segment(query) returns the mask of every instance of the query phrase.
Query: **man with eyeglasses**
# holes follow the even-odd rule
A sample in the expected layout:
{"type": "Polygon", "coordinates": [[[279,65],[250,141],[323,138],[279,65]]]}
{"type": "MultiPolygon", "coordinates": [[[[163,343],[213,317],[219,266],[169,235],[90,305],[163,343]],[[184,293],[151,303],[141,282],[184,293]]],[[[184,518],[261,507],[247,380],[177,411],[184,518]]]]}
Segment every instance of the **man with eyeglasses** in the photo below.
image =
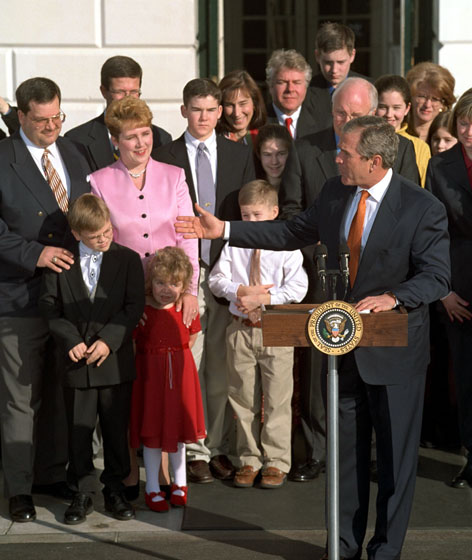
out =
{"type": "Polygon", "coordinates": [[[0,144],[0,310],[0,404],[2,457],[6,496],[9,500],[9,511],[13,521],[24,522],[35,520],[36,514],[31,494],[36,491],[50,493],[63,498],[71,495],[64,478],[67,459],[67,434],[61,385],[56,378],[54,352],[46,322],[40,316],[38,308],[39,289],[43,270],[48,267],[59,273],[73,264],[73,254],[65,248],[72,239],[66,218],[69,202],[90,190],[86,178],[90,171],[84,151],[68,139],[59,136],[65,116],[60,107],[61,95],[59,87],[47,78],[38,77],[25,80],[16,90],[20,128],[0,144]]]}
{"type": "MultiPolygon", "coordinates": [[[[107,106],[113,101],[129,95],[138,99],[141,95],[142,68],[136,61],[129,57],[123,56],[114,56],[105,61],[101,70],[101,82],[100,91],[106,102],[107,106]]],[[[88,153],[91,165],[94,171],[112,164],[120,156],[115,151],[107,128],[104,119],[104,112],[102,114],[91,120],[68,131],[66,136],[84,145],[88,153]]],[[[172,141],[171,135],[162,128],[152,125],[153,137],[153,149],[150,156],[155,157],[155,152],[159,147],[172,141]]]]}

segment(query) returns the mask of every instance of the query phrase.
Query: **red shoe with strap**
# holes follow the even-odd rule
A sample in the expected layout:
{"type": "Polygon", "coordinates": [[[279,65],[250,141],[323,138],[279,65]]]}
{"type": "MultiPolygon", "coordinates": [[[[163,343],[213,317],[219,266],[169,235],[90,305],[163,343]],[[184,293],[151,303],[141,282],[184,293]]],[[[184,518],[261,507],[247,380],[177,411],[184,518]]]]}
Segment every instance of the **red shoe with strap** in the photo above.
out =
{"type": "Polygon", "coordinates": [[[171,492],[170,503],[174,506],[181,507],[186,506],[187,502],[187,498],[188,486],[182,486],[182,487],[172,484],[171,488],[171,492]],[[179,490],[183,492],[183,495],[174,494],[174,492],[179,490]]]}
{"type": "Polygon", "coordinates": [[[165,492],[158,492],[160,493],[153,492],[149,493],[145,493],[145,502],[148,508],[156,512],[169,512],[169,505],[165,498],[166,496],[165,492]],[[153,501],[153,497],[159,496],[163,498],[163,500],[157,501],[153,501]]]}

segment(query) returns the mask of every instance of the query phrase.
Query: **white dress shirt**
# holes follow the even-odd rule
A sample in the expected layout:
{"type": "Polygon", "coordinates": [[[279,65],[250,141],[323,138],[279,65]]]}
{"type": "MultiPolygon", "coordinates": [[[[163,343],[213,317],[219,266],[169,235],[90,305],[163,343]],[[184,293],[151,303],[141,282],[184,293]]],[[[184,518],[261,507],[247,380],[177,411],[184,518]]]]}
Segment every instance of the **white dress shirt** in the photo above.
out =
{"type": "MultiPolygon", "coordinates": [[[[361,243],[361,256],[367,241],[380,205],[390,184],[393,172],[390,168],[380,182],[368,189],[369,196],[366,200],[366,209],[364,221],[364,226],[361,243]]],[[[357,186],[357,191],[353,198],[351,205],[346,214],[346,218],[342,227],[342,238],[347,241],[351,224],[356,212],[363,189],[357,186]]]]}
{"type": "Polygon", "coordinates": [[[279,125],[286,127],[285,122],[286,118],[291,118],[292,122],[290,126],[290,132],[294,140],[296,137],[296,132],[298,120],[301,112],[301,106],[291,115],[287,115],[282,112],[274,103],[273,106],[279,125]]]}
{"type": "MultiPolygon", "coordinates": [[[[193,182],[195,187],[195,192],[197,203],[199,204],[197,177],[196,174],[196,159],[198,146],[202,141],[195,138],[186,130],[184,134],[185,142],[192,175],[193,182]]],[[[212,135],[204,141],[205,147],[206,147],[205,152],[209,158],[214,182],[216,185],[217,163],[217,152],[216,133],[213,131],[212,135]]]]}
{"type": "MultiPolygon", "coordinates": [[[[57,172],[66,190],[68,198],[70,197],[70,178],[65,165],[55,142],[46,148],[50,153],[49,160],[57,172]]],[[[42,165],[42,158],[45,148],[38,147],[27,137],[20,127],[20,135],[39,170],[47,182],[47,178],[42,165]]]]}
{"type": "MultiPolygon", "coordinates": [[[[308,277],[302,266],[303,258],[301,251],[279,251],[261,250],[261,285],[274,284],[274,288],[269,289],[271,304],[283,304],[301,301],[305,297],[308,287],[308,277]]],[[[240,285],[249,285],[249,276],[253,249],[241,248],[225,245],[219,259],[209,275],[209,287],[216,297],[223,297],[230,301],[229,311],[235,315],[244,317],[248,316],[239,311],[236,306],[237,296],[237,291],[240,285]]]]}

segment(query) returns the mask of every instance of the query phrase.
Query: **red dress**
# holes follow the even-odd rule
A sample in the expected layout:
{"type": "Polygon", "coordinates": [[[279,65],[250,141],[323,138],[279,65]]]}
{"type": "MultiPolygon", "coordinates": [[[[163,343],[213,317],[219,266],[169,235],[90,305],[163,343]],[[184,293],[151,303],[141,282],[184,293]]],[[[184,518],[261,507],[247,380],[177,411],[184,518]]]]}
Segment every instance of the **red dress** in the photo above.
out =
{"type": "Polygon", "coordinates": [[[159,448],[167,452],[177,452],[177,442],[193,443],[206,435],[200,385],[195,363],[189,345],[189,336],[201,330],[199,316],[194,320],[189,328],[185,327],[182,318],[182,312],[177,313],[174,306],[169,309],[157,309],[151,306],[145,306],[147,318],[145,326],[139,325],[135,331],[137,377],[133,386],[130,426],[130,441],[133,448],[139,447],[140,443],[150,448],[159,448]]]}

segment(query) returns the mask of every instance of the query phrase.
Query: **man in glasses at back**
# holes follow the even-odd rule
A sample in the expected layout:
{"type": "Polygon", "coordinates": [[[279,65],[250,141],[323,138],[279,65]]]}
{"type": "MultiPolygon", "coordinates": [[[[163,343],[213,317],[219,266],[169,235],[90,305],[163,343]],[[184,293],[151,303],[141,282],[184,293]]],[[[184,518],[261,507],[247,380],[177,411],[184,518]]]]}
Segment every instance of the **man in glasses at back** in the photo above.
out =
{"type": "MultiPolygon", "coordinates": [[[[129,95],[133,97],[139,98],[141,94],[142,68],[136,61],[129,57],[123,56],[114,56],[105,61],[101,70],[101,82],[100,91],[108,106],[111,102],[129,95]]],[[[91,120],[68,131],[66,136],[83,145],[87,150],[92,167],[94,171],[112,164],[120,155],[115,151],[104,120],[104,112],[102,114],[91,120]]],[[[150,154],[153,158],[157,148],[172,141],[171,135],[162,128],[152,125],[153,137],[153,150],[150,154]]]]}
{"type": "Polygon", "coordinates": [[[70,202],[90,189],[85,177],[90,171],[85,154],[71,141],[59,136],[65,116],[60,107],[61,95],[59,87],[47,78],[38,77],[25,80],[16,90],[20,128],[0,144],[0,321],[0,425],[5,491],[12,521],[23,522],[34,520],[36,515],[31,493],[40,489],[64,498],[71,494],[65,482],[65,467],[67,460],[67,436],[61,384],[56,380],[55,361],[47,324],[39,315],[38,300],[43,269],[47,267],[59,273],[73,263],[73,254],[66,248],[72,239],[66,216],[70,202]],[[33,479],[41,487],[33,489],[33,479]]]}

